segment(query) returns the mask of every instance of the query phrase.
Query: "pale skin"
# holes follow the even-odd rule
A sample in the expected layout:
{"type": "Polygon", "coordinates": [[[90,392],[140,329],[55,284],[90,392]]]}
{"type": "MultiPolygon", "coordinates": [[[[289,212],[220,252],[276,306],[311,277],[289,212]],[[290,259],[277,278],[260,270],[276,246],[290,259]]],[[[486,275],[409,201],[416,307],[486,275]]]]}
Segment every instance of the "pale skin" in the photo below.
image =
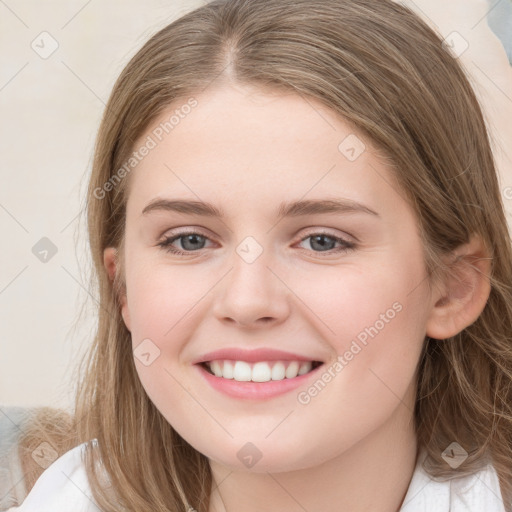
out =
{"type": "MultiPolygon", "coordinates": [[[[227,84],[195,96],[198,105],[132,171],[127,207],[125,252],[126,292],[121,298],[123,319],[132,336],[133,349],[148,337],[161,353],[148,367],[135,358],[138,375],[150,399],[181,436],[209,459],[214,480],[210,512],[278,512],[399,511],[416,464],[417,446],[412,420],[415,398],[415,371],[425,335],[441,340],[459,332],[478,318],[489,295],[489,261],[478,237],[455,251],[463,284],[450,276],[429,291],[415,214],[399,192],[390,169],[361,134],[367,149],[352,162],[337,147],[354,129],[317,102],[294,94],[270,93],[227,84]],[[308,405],[297,402],[297,391],[258,402],[226,397],[199,378],[192,361],[209,350],[237,346],[248,348],[268,347],[313,355],[330,367],[366,327],[372,326],[396,302],[403,307],[308,405]],[[333,199],[355,200],[378,213],[324,213],[278,219],[274,214],[282,201],[333,199]],[[209,202],[225,211],[224,219],[159,210],[142,215],[143,208],[157,197],[209,202]],[[250,265],[235,250],[248,236],[255,238],[264,252],[250,265]],[[250,469],[236,455],[248,441],[255,445],[263,457],[250,469]],[[161,240],[190,230],[200,235],[195,239],[176,238],[171,246],[189,254],[175,255],[158,246],[161,240]],[[350,251],[338,251],[342,246],[333,236],[356,244],[350,251]],[[311,237],[325,234],[324,250],[311,237]]],[[[106,248],[103,260],[112,280],[117,270],[116,248],[106,248]]],[[[154,121],[135,147],[178,107],[178,103],[154,121]]]]}

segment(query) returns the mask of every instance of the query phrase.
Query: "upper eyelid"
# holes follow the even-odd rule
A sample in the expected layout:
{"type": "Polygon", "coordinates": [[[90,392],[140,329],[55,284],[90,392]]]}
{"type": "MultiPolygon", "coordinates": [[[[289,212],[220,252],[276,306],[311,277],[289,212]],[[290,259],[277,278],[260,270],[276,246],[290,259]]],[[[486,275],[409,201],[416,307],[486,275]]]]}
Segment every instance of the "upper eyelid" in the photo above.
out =
{"type": "Polygon", "coordinates": [[[212,237],[209,235],[204,233],[202,230],[194,228],[189,230],[186,229],[182,231],[176,232],[172,232],[167,234],[169,230],[165,231],[162,236],[164,240],[174,239],[176,240],[180,238],[188,235],[192,235],[196,234],[204,237],[211,241],[212,241],[212,237]]]}

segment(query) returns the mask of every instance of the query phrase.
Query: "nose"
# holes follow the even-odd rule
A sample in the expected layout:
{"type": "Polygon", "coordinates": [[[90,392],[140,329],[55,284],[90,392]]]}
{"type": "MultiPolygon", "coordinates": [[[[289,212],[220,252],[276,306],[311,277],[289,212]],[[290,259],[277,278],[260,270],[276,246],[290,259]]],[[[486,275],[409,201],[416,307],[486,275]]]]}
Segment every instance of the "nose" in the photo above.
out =
{"type": "Polygon", "coordinates": [[[233,266],[217,288],[217,292],[214,298],[214,315],[221,322],[234,324],[247,329],[256,329],[280,324],[288,317],[290,308],[289,300],[291,293],[286,284],[276,271],[268,266],[267,259],[262,255],[250,264],[235,254],[233,260],[233,266]]]}

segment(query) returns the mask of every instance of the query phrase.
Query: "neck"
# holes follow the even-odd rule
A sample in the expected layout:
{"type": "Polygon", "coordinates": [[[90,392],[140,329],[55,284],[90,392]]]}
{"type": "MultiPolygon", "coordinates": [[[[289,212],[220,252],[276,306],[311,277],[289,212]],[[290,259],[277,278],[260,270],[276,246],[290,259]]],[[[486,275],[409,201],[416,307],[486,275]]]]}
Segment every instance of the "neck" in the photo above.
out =
{"type": "Polygon", "coordinates": [[[289,472],[273,473],[256,473],[230,470],[210,460],[212,472],[212,489],[209,512],[236,512],[242,510],[246,512],[280,512],[284,510],[288,512],[338,512],[345,509],[354,512],[367,512],[373,510],[384,512],[399,512],[411,480],[417,459],[417,443],[413,420],[414,395],[409,392],[409,399],[400,402],[390,418],[347,450],[316,466],[289,472]]]}

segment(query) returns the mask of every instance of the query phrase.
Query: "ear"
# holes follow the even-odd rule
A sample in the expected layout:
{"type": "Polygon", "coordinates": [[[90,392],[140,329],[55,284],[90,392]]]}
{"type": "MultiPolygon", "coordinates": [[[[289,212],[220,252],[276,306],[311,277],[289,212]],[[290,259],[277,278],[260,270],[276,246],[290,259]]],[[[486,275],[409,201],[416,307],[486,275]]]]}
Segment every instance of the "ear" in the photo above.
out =
{"type": "Polygon", "coordinates": [[[432,298],[433,305],[427,320],[426,331],[427,336],[440,340],[448,338],[457,334],[465,328],[475,322],[485,307],[491,289],[489,276],[491,265],[491,259],[480,237],[474,234],[468,243],[458,248],[450,255],[452,271],[446,275],[439,291],[432,298]]]}
{"type": "MultiPolygon", "coordinates": [[[[114,247],[109,247],[104,250],[104,265],[107,271],[110,281],[113,282],[117,271],[117,249],[114,247]]],[[[125,324],[128,330],[131,331],[130,324],[130,317],[127,302],[126,292],[120,296],[121,308],[121,313],[125,324]]]]}

